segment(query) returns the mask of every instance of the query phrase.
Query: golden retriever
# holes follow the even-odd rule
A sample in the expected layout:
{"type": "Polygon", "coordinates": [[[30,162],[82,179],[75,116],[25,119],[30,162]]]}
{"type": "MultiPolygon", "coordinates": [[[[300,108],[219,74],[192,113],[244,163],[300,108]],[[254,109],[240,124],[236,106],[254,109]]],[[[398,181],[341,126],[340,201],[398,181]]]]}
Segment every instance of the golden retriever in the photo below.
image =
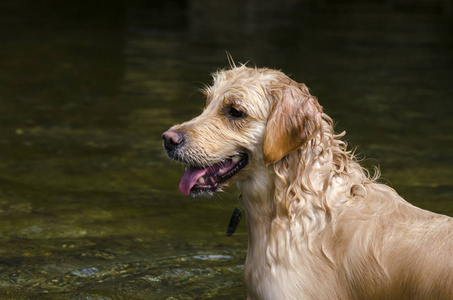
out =
{"type": "Polygon", "coordinates": [[[390,187],[376,182],[377,176],[373,177],[359,165],[354,155],[341,139],[344,133],[335,135],[331,118],[325,114],[316,97],[312,96],[306,86],[294,81],[280,71],[263,68],[251,68],[244,65],[215,73],[212,86],[205,88],[206,105],[201,115],[185,123],[174,126],[163,134],[165,151],[170,158],[189,165],[183,176],[179,187],[182,193],[194,195],[209,195],[235,182],[240,192],[239,202],[245,208],[249,239],[245,270],[245,277],[249,299],[453,299],[453,219],[418,208],[405,201],[390,187]]]}

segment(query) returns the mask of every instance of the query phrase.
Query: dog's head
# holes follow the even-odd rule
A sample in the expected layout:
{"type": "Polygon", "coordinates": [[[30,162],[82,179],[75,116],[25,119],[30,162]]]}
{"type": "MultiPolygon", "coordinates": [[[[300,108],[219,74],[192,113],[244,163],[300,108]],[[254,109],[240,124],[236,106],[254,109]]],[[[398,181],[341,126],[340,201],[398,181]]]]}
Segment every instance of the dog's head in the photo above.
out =
{"type": "Polygon", "coordinates": [[[301,147],[319,132],[322,120],[322,109],[316,98],[311,96],[306,86],[295,82],[281,72],[275,70],[250,68],[243,66],[216,72],[213,84],[205,90],[206,106],[201,115],[187,122],[174,126],[163,133],[164,147],[169,158],[188,164],[179,186],[182,193],[195,195],[202,194],[209,194],[253,174],[257,170],[264,170],[267,165],[277,162],[286,155],[301,147]]]}

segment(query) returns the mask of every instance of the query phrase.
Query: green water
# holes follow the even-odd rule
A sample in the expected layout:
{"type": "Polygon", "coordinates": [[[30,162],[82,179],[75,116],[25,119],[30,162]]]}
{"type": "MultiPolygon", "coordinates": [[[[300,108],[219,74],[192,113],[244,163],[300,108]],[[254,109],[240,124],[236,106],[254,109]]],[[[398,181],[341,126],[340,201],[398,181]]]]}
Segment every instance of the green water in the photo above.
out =
{"type": "Polygon", "coordinates": [[[380,165],[384,179],[413,204],[441,213],[453,215],[453,104],[453,36],[449,17],[428,0],[421,6],[402,7],[380,2],[342,2],[337,5],[319,1],[264,4],[238,1],[121,2],[111,1],[17,1],[7,0],[0,5],[0,297],[10,299],[244,299],[246,294],[242,271],[246,253],[247,232],[243,221],[232,239],[225,236],[231,212],[237,204],[235,187],[209,200],[182,196],[177,187],[184,168],[165,159],[160,134],[172,125],[196,116],[204,105],[203,96],[195,91],[210,80],[209,73],[227,65],[225,49],[237,60],[280,69],[309,86],[329,115],[337,121],[337,131],[347,130],[347,140],[366,155],[366,166],[380,165]]]}

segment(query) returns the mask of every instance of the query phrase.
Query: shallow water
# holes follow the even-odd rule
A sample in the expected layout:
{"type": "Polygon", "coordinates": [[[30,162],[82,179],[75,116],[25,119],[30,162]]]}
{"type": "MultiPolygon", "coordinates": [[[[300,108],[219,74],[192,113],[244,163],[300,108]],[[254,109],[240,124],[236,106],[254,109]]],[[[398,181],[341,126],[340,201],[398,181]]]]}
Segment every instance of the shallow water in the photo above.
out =
{"type": "Polygon", "coordinates": [[[325,1],[260,3],[236,1],[97,2],[9,1],[0,3],[0,296],[13,299],[242,299],[246,294],[242,273],[246,252],[247,232],[243,221],[232,238],[226,238],[227,224],[237,202],[235,187],[209,200],[182,196],[177,187],[184,168],[167,160],[162,150],[160,134],[172,125],[197,115],[204,105],[202,95],[195,91],[210,81],[209,73],[227,66],[226,49],[236,60],[281,69],[300,82],[305,82],[319,99],[326,112],[337,121],[337,131],[347,130],[347,141],[366,155],[366,166],[380,165],[382,178],[408,200],[416,205],[441,213],[453,215],[453,118],[453,34],[449,16],[429,1],[420,1],[420,5],[408,6],[389,3],[352,1],[330,4],[325,1]]]}

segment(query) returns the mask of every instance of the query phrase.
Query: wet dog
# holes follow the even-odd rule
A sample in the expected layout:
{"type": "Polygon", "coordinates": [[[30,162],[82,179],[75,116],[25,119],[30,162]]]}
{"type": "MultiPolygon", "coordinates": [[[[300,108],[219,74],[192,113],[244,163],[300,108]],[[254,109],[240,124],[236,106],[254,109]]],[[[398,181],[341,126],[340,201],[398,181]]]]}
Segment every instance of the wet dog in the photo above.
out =
{"type": "Polygon", "coordinates": [[[205,89],[206,105],[201,115],[185,123],[174,126],[163,134],[165,151],[170,158],[189,165],[181,179],[180,187],[181,193],[193,195],[209,195],[235,182],[240,192],[240,204],[245,208],[249,237],[245,274],[249,299],[453,299],[453,219],[414,207],[399,196],[392,188],[376,182],[377,176],[372,176],[360,166],[354,155],[341,139],[344,134],[334,134],[331,118],[324,113],[316,98],[310,94],[306,86],[294,81],[280,71],[242,66],[216,72],[212,86],[205,89]]]}

